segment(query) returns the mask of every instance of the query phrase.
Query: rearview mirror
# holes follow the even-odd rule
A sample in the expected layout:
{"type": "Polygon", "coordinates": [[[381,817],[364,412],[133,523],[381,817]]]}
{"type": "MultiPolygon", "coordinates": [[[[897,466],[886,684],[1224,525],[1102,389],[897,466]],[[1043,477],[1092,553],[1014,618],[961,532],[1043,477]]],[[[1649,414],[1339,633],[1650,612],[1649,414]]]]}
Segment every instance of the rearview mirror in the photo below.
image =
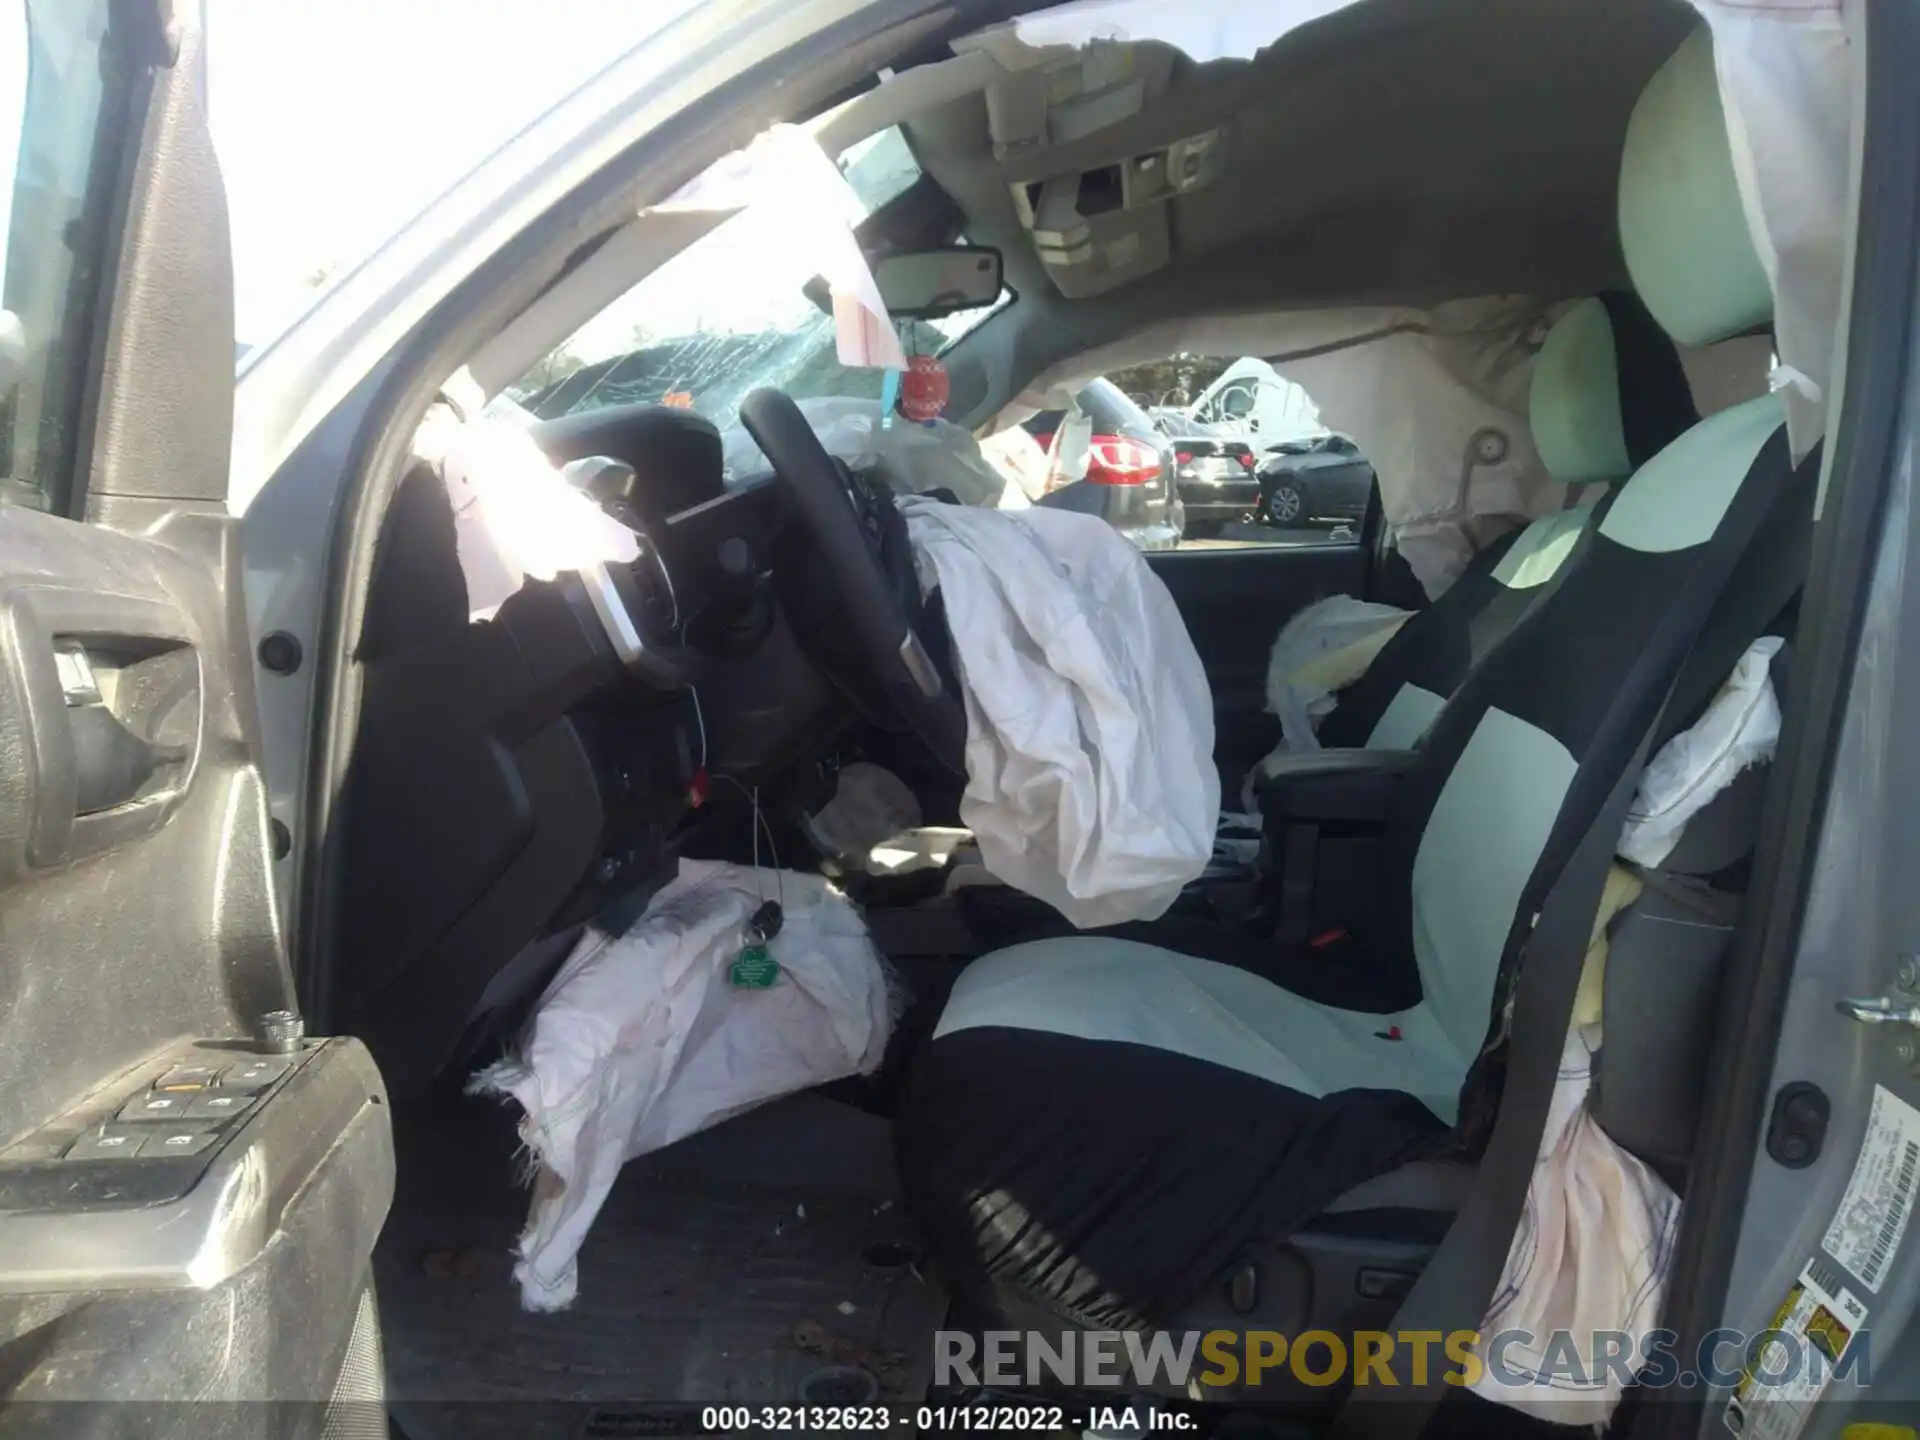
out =
{"type": "Polygon", "coordinates": [[[1003,290],[1002,255],[991,247],[954,246],[925,250],[896,252],[874,262],[873,273],[880,295],[890,315],[896,318],[930,320],[996,303],[1003,290]]]}

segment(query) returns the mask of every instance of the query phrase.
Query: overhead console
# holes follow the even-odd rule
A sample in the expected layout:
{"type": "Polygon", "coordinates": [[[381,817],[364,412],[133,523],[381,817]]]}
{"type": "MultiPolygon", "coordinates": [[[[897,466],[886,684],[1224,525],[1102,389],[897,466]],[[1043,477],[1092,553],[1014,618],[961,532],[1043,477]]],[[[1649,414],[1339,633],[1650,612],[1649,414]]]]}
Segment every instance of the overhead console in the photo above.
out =
{"type": "Polygon", "coordinates": [[[1217,125],[1167,140],[1129,147],[1102,163],[1087,165],[1085,141],[1153,109],[1166,95],[1179,57],[1167,46],[1102,42],[1071,51],[1059,46],[1033,50],[1018,40],[1009,25],[955,43],[956,52],[984,51],[1002,72],[983,90],[995,158],[1014,176],[1008,184],[1016,212],[1059,291],[1071,299],[1106,293],[1163,267],[1171,256],[1170,200],[1216,181],[1224,170],[1228,147],[1225,127],[1217,125]],[[1072,148],[1075,162],[1056,165],[1054,152],[1072,148]]]}

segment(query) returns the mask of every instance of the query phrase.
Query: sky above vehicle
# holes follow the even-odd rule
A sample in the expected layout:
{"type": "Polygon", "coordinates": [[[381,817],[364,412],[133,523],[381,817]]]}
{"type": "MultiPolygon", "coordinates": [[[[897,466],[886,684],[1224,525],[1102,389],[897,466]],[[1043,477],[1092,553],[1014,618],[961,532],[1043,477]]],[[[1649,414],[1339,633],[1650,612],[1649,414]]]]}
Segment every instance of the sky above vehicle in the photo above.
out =
{"type": "Polygon", "coordinates": [[[584,81],[700,0],[406,0],[208,0],[210,119],[228,191],[234,247],[237,333],[242,344],[261,341],[303,310],[327,275],[356,262],[484,158],[584,81]]]}

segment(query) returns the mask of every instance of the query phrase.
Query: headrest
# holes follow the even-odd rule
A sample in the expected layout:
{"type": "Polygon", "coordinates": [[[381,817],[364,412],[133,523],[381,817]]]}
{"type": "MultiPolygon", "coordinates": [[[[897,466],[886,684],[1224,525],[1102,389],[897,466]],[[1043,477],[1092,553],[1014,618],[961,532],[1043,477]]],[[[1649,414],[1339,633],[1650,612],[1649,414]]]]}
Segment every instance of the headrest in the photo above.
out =
{"type": "Polygon", "coordinates": [[[1687,38],[1645,87],[1628,123],[1620,176],[1619,215],[1622,248],[1634,286],[1660,325],[1679,343],[1693,347],[1714,343],[1770,321],[1773,307],[1771,287],[1751,238],[1738,189],[1708,31],[1703,27],[1687,38]]]}
{"type": "Polygon", "coordinates": [[[1625,479],[1698,420],[1677,350],[1633,296],[1611,292],[1578,302],[1553,325],[1536,357],[1529,397],[1529,417],[1535,445],[1548,472],[1563,484],[1609,483],[1625,479]]]}

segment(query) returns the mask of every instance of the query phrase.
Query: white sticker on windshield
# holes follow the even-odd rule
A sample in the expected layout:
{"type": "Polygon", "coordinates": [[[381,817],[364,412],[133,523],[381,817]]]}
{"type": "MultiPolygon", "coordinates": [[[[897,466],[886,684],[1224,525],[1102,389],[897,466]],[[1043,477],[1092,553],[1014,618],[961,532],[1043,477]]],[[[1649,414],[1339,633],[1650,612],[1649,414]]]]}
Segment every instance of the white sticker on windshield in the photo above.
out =
{"type": "Polygon", "coordinates": [[[1823,1247],[1871,1292],[1876,1294],[1907,1230],[1920,1174],[1920,1112],[1883,1087],[1876,1085],[1869,1126],[1844,1196],[1823,1239],[1823,1247]]]}

